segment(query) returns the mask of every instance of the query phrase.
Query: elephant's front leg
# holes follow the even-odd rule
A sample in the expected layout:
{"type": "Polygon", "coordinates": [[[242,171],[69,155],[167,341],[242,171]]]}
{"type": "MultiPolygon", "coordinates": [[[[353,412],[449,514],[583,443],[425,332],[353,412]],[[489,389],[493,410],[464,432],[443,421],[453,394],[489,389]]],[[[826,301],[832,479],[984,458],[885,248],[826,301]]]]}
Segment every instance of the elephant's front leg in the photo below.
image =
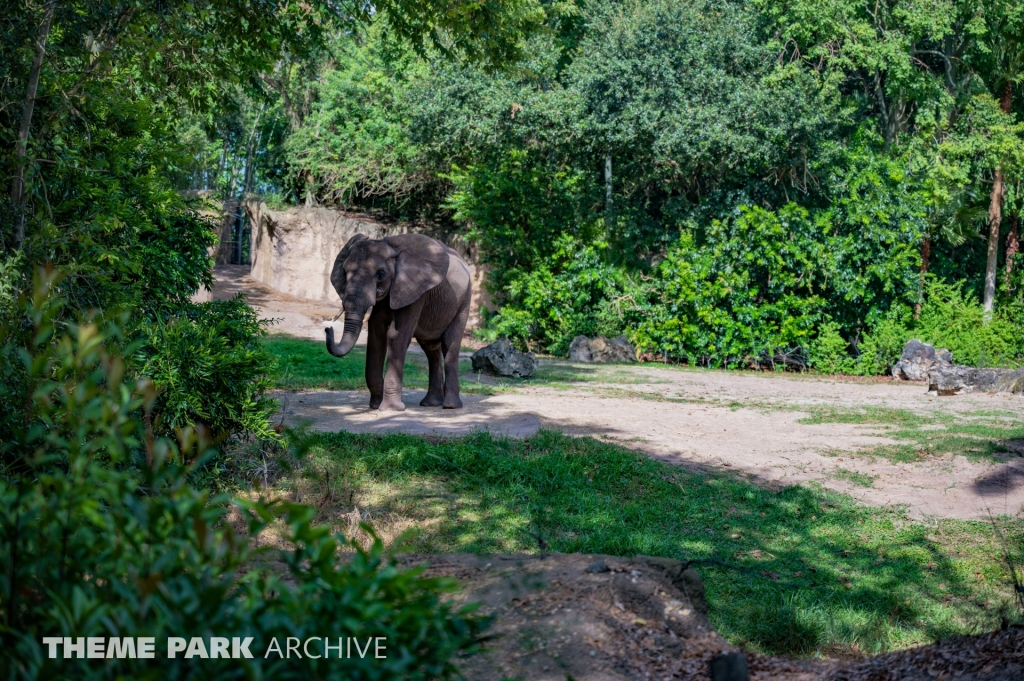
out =
{"type": "Polygon", "coordinates": [[[406,408],[402,400],[402,392],[404,369],[404,365],[409,345],[411,341],[422,302],[418,302],[394,312],[394,319],[387,332],[387,365],[384,377],[384,398],[378,409],[384,411],[402,411],[406,408]]]}
{"type": "Polygon", "coordinates": [[[385,306],[375,306],[372,310],[368,324],[368,329],[365,372],[365,380],[370,393],[370,408],[375,409],[379,408],[384,398],[384,366],[388,340],[387,334],[390,321],[390,310],[385,306]]]}

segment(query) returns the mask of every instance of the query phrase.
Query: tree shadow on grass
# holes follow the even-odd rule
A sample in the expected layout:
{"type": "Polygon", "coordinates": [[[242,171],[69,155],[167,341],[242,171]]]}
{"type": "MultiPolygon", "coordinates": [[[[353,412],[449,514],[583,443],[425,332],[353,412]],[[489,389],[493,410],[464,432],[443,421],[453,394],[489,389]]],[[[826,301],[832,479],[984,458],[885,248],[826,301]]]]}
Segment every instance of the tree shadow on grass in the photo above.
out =
{"type": "Polygon", "coordinates": [[[762,652],[802,655],[839,650],[854,654],[877,653],[998,624],[997,603],[1008,597],[999,586],[1001,570],[990,530],[982,523],[942,521],[931,527],[909,521],[899,510],[863,507],[842,494],[796,486],[774,492],[722,472],[691,473],[652,460],[645,454],[594,440],[541,431],[526,439],[511,439],[480,433],[458,438],[424,438],[398,434],[317,434],[309,442],[315,467],[356,488],[373,491],[377,512],[414,516],[419,533],[410,548],[421,553],[540,551],[541,541],[550,552],[661,555],[695,563],[707,582],[714,625],[731,641],[762,652]],[[429,504],[415,497],[425,488],[444,491],[429,504]]]}

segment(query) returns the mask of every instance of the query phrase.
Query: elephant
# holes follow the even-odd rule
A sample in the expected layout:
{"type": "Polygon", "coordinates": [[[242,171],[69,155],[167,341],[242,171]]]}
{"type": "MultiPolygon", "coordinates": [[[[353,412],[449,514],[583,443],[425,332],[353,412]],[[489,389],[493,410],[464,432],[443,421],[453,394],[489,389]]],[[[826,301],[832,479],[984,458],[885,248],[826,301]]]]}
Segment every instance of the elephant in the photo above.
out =
{"type": "Polygon", "coordinates": [[[385,411],[406,409],[402,399],[404,364],[409,345],[414,337],[427,356],[429,371],[429,389],[420,406],[454,409],[462,407],[458,371],[459,353],[469,314],[472,286],[469,266],[455,251],[438,241],[422,234],[404,234],[373,240],[362,234],[351,237],[336,257],[330,277],[331,284],[343,301],[344,328],[340,343],[335,343],[333,327],[325,328],[327,351],[340,358],[351,351],[361,331],[366,311],[372,307],[368,322],[365,379],[370,392],[370,408],[385,411]]]}

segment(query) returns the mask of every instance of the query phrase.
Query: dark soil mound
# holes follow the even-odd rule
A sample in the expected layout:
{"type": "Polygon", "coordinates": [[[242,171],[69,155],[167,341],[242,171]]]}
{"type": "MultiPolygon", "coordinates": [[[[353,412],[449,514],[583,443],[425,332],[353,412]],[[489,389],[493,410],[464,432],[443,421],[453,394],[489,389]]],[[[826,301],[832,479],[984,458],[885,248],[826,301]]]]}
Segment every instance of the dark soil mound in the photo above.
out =
{"type": "MultiPolygon", "coordinates": [[[[646,557],[624,558],[597,555],[553,554],[545,556],[456,554],[431,556],[404,556],[404,564],[426,564],[428,575],[455,577],[463,584],[458,600],[482,603],[482,613],[494,617],[487,651],[464,661],[462,669],[469,680],[523,679],[544,681],[709,680],[710,661],[724,652],[739,652],[716,632],[708,620],[703,584],[695,571],[672,559],[646,557]]],[[[1024,628],[1014,628],[974,637],[954,637],[935,644],[861,660],[797,660],[748,654],[751,681],[931,681],[935,679],[963,679],[973,681],[1024,680],[1024,628]]]]}

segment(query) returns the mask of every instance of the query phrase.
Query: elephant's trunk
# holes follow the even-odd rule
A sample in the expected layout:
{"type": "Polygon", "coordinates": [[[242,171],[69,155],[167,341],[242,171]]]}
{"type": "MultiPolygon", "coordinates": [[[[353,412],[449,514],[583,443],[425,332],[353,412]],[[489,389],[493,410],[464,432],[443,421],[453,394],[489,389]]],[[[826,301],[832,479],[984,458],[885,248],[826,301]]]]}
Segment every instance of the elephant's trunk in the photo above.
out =
{"type": "Polygon", "coordinates": [[[340,343],[335,343],[334,336],[334,331],[332,327],[326,327],[326,343],[328,352],[332,355],[338,357],[343,357],[351,351],[357,340],[361,331],[362,327],[363,314],[356,314],[346,313],[345,317],[343,334],[340,343]]]}

